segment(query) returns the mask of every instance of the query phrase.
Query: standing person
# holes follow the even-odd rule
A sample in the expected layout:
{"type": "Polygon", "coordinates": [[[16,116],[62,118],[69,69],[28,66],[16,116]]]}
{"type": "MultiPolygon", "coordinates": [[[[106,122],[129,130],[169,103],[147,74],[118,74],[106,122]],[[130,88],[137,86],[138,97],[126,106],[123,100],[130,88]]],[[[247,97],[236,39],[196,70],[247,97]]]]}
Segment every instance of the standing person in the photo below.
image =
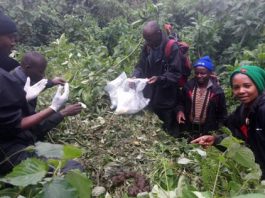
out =
{"type": "MultiPolygon", "coordinates": [[[[47,67],[47,61],[44,56],[37,52],[27,52],[22,58],[21,65],[10,72],[10,74],[14,76],[19,85],[23,88],[26,83],[28,77],[30,77],[32,84],[34,84],[42,79],[45,75],[45,71],[47,67]]],[[[59,111],[55,112],[42,122],[31,129],[32,133],[37,136],[37,140],[43,140],[48,131],[49,131],[58,125],[64,118],[64,117],[77,115],[81,112],[82,108],[81,104],[77,103],[75,104],[68,105],[59,111]]],[[[36,113],[37,99],[36,98],[28,102],[28,108],[27,114],[31,115],[36,113]]],[[[46,87],[47,88],[57,85],[63,84],[66,82],[60,78],[57,77],[52,80],[48,80],[46,87]]]]}
{"type": "Polygon", "coordinates": [[[216,80],[211,78],[212,73],[214,70],[214,66],[209,56],[204,56],[196,61],[194,65],[194,71],[195,77],[190,80],[184,85],[177,109],[177,121],[180,125],[183,130],[188,131],[188,136],[193,139],[202,135],[206,135],[210,131],[217,130],[223,122],[227,115],[226,102],[224,92],[222,88],[216,83],[216,80]]]}
{"type": "Polygon", "coordinates": [[[15,23],[7,16],[1,13],[0,14],[0,68],[1,68],[9,72],[18,66],[19,66],[19,62],[14,59],[8,56],[10,55],[12,50],[16,44],[17,34],[16,36],[17,30],[15,23]]]}
{"type": "MultiPolygon", "coordinates": [[[[255,156],[255,161],[259,164],[262,171],[262,179],[265,179],[265,112],[265,73],[264,69],[257,66],[241,66],[234,71],[231,75],[230,80],[232,88],[233,94],[241,103],[237,108],[228,118],[225,124],[231,131],[234,136],[245,141],[246,145],[252,150],[255,156]]],[[[225,136],[226,135],[213,136],[207,135],[198,138],[190,142],[198,144],[205,146],[214,145],[218,145],[225,136]]]]}
{"type": "Polygon", "coordinates": [[[148,83],[143,91],[146,98],[150,98],[149,106],[154,113],[163,121],[163,129],[169,134],[174,136],[178,136],[178,128],[175,119],[175,109],[176,105],[179,82],[181,77],[181,68],[180,63],[178,60],[178,48],[177,44],[173,44],[170,57],[168,61],[165,60],[165,47],[168,41],[169,40],[164,32],[163,33],[156,21],[150,21],[143,27],[143,37],[145,40],[145,44],[142,50],[140,59],[134,70],[133,77],[140,78],[148,78],[148,83]]]}
{"type": "Polygon", "coordinates": [[[69,92],[69,87],[67,83],[64,86],[64,92],[62,93],[63,86],[58,87],[58,90],[53,98],[51,106],[35,114],[27,116],[23,116],[23,112],[24,112],[27,101],[36,97],[45,87],[47,80],[42,81],[33,86],[26,84],[24,90],[20,87],[14,78],[7,72],[0,68],[0,139],[0,175],[6,174],[12,170],[12,168],[27,158],[35,155],[26,151],[25,152],[25,148],[35,143],[35,139],[31,132],[28,129],[38,124],[55,112],[59,110],[63,104],[67,101],[69,92]],[[26,90],[26,93],[23,91],[26,90]]]}

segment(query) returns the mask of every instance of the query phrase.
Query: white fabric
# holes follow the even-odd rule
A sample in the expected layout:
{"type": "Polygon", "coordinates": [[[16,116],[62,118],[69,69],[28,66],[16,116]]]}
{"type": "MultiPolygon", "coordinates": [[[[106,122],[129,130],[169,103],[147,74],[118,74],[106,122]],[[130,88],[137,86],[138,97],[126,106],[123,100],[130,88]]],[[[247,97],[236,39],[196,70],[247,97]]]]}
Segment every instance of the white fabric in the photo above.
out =
{"type": "Polygon", "coordinates": [[[114,109],[116,114],[133,114],[138,112],[148,105],[150,99],[145,98],[143,95],[143,90],[147,83],[148,79],[134,78],[127,78],[126,74],[124,72],[120,75],[114,80],[108,83],[105,89],[108,93],[110,97],[111,101],[111,108],[114,109]]]}
{"type": "Polygon", "coordinates": [[[55,95],[53,98],[52,103],[50,107],[51,108],[55,111],[57,112],[65,103],[68,99],[69,93],[69,84],[67,83],[65,83],[64,86],[60,85],[59,86],[55,95]],[[64,89],[64,91],[62,94],[62,89],[64,89]]]}
{"type": "Polygon", "coordinates": [[[36,98],[44,88],[45,88],[48,81],[47,79],[43,79],[31,86],[30,85],[30,79],[28,76],[25,84],[24,89],[24,90],[26,93],[26,100],[29,101],[36,98]]]}

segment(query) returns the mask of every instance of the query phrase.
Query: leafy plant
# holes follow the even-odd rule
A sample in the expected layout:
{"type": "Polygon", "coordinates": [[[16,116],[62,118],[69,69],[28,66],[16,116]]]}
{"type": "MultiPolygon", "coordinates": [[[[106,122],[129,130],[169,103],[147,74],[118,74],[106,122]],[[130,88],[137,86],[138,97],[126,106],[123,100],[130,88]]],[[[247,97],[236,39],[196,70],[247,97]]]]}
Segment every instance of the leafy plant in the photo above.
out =
{"type": "Polygon", "coordinates": [[[60,172],[64,160],[72,159],[78,157],[80,157],[82,153],[81,150],[73,146],[67,145],[56,145],[48,143],[44,143],[38,142],[36,146],[32,147],[40,157],[44,157],[43,159],[39,158],[29,158],[22,162],[13,169],[11,173],[0,179],[0,181],[11,184],[15,187],[11,188],[5,189],[0,190],[0,194],[13,196],[14,195],[19,195],[29,197],[86,197],[91,195],[92,182],[86,175],[82,173],[78,170],[71,170],[66,173],[63,177],[60,172]],[[53,174],[50,173],[52,166],[53,168],[53,174]],[[57,167],[53,166],[57,163],[57,167]]]}

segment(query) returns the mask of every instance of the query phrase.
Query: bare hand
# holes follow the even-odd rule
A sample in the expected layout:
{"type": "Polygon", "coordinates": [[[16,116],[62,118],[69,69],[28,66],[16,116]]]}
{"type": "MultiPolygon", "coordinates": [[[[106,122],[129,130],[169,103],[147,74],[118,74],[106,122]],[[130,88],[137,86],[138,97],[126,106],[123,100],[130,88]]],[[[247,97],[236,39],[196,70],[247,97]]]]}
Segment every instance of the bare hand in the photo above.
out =
{"type": "Polygon", "coordinates": [[[179,113],[178,111],[177,118],[177,122],[180,124],[185,124],[185,119],[186,121],[184,113],[181,111],[179,113]]]}
{"type": "Polygon", "coordinates": [[[158,80],[158,76],[152,76],[152,77],[148,79],[148,84],[152,84],[156,82],[158,80]]]}
{"type": "Polygon", "coordinates": [[[82,109],[82,105],[80,103],[76,103],[76,104],[67,105],[65,108],[60,111],[60,113],[63,117],[68,116],[72,116],[76,115],[80,113],[82,109]]]}
{"type": "Polygon", "coordinates": [[[190,142],[193,144],[197,144],[201,145],[205,148],[209,147],[209,146],[213,145],[213,144],[215,140],[215,136],[209,135],[206,135],[202,136],[190,142]]]}
{"type": "Polygon", "coordinates": [[[67,82],[63,79],[59,77],[56,77],[51,80],[54,86],[55,85],[64,85],[65,82],[67,82]]]}

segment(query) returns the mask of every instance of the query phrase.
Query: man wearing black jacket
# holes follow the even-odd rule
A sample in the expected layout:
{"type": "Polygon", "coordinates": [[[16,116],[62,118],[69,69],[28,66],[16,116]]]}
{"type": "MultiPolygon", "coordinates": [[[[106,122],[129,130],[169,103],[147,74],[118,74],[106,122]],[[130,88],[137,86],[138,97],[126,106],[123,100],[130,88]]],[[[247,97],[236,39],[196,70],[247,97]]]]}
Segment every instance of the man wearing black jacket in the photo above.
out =
{"type": "MultiPolygon", "coordinates": [[[[23,57],[21,62],[21,66],[17,67],[9,73],[14,77],[22,89],[26,83],[27,77],[30,77],[32,83],[34,84],[40,80],[45,76],[45,72],[47,65],[47,61],[44,56],[37,52],[27,52],[23,57]]],[[[48,131],[56,127],[59,123],[63,121],[64,117],[76,115],[80,113],[82,109],[81,104],[78,103],[74,104],[66,105],[64,108],[57,112],[55,112],[46,119],[39,124],[35,126],[30,129],[31,131],[36,137],[39,141],[43,140],[48,131]]],[[[26,114],[32,115],[36,113],[37,99],[36,98],[28,102],[27,107],[26,114]]],[[[47,89],[56,85],[61,85],[66,82],[60,78],[57,77],[52,80],[48,80],[46,87],[47,89]]]]}
{"type": "Polygon", "coordinates": [[[0,68],[1,68],[9,72],[10,71],[14,69],[15,67],[19,66],[19,63],[14,59],[8,56],[10,55],[12,50],[16,44],[16,35],[17,29],[15,23],[7,16],[1,13],[0,14],[0,68]]]}
{"type": "Polygon", "coordinates": [[[68,98],[69,90],[68,84],[65,85],[64,89],[64,93],[59,92],[61,89],[58,88],[57,92],[54,97],[51,106],[39,112],[32,115],[23,115],[26,110],[27,105],[27,101],[32,99],[36,97],[41,90],[46,86],[41,84],[40,88],[36,93],[37,94],[28,93],[34,91],[32,88],[33,86],[25,92],[19,85],[14,78],[7,72],[1,68],[0,69],[0,138],[0,175],[6,174],[12,170],[12,168],[23,160],[34,155],[34,154],[26,151],[25,148],[35,143],[35,138],[33,134],[28,129],[38,124],[55,112],[64,105],[64,104],[68,98]],[[27,97],[30,95],[32,97],[27,97]]]}
{"type": "Polygon", "coordinates": [[[156,21],[150,21],[143,27],[143,36],[145,40],[145,44],[142,50],[140,59],[133,73],[133,77],[140,78],[148,78],[148,83],[144,90],[144,95],[146,98],[150,98],[149,106],[154,113],[163,121],[163,127],[166,132],[174,136],[178,136],[178,128],[176,123],[175,112],[179,83],[181,76],[181,68],[180,63],[177,56],[178,52],[178,47],[176,43],[172,47],[170,57],[168,61],[166,60],[165,55],[165,48],[168,41],[169,40],[165,33],[162,31],[156,21]]]}

